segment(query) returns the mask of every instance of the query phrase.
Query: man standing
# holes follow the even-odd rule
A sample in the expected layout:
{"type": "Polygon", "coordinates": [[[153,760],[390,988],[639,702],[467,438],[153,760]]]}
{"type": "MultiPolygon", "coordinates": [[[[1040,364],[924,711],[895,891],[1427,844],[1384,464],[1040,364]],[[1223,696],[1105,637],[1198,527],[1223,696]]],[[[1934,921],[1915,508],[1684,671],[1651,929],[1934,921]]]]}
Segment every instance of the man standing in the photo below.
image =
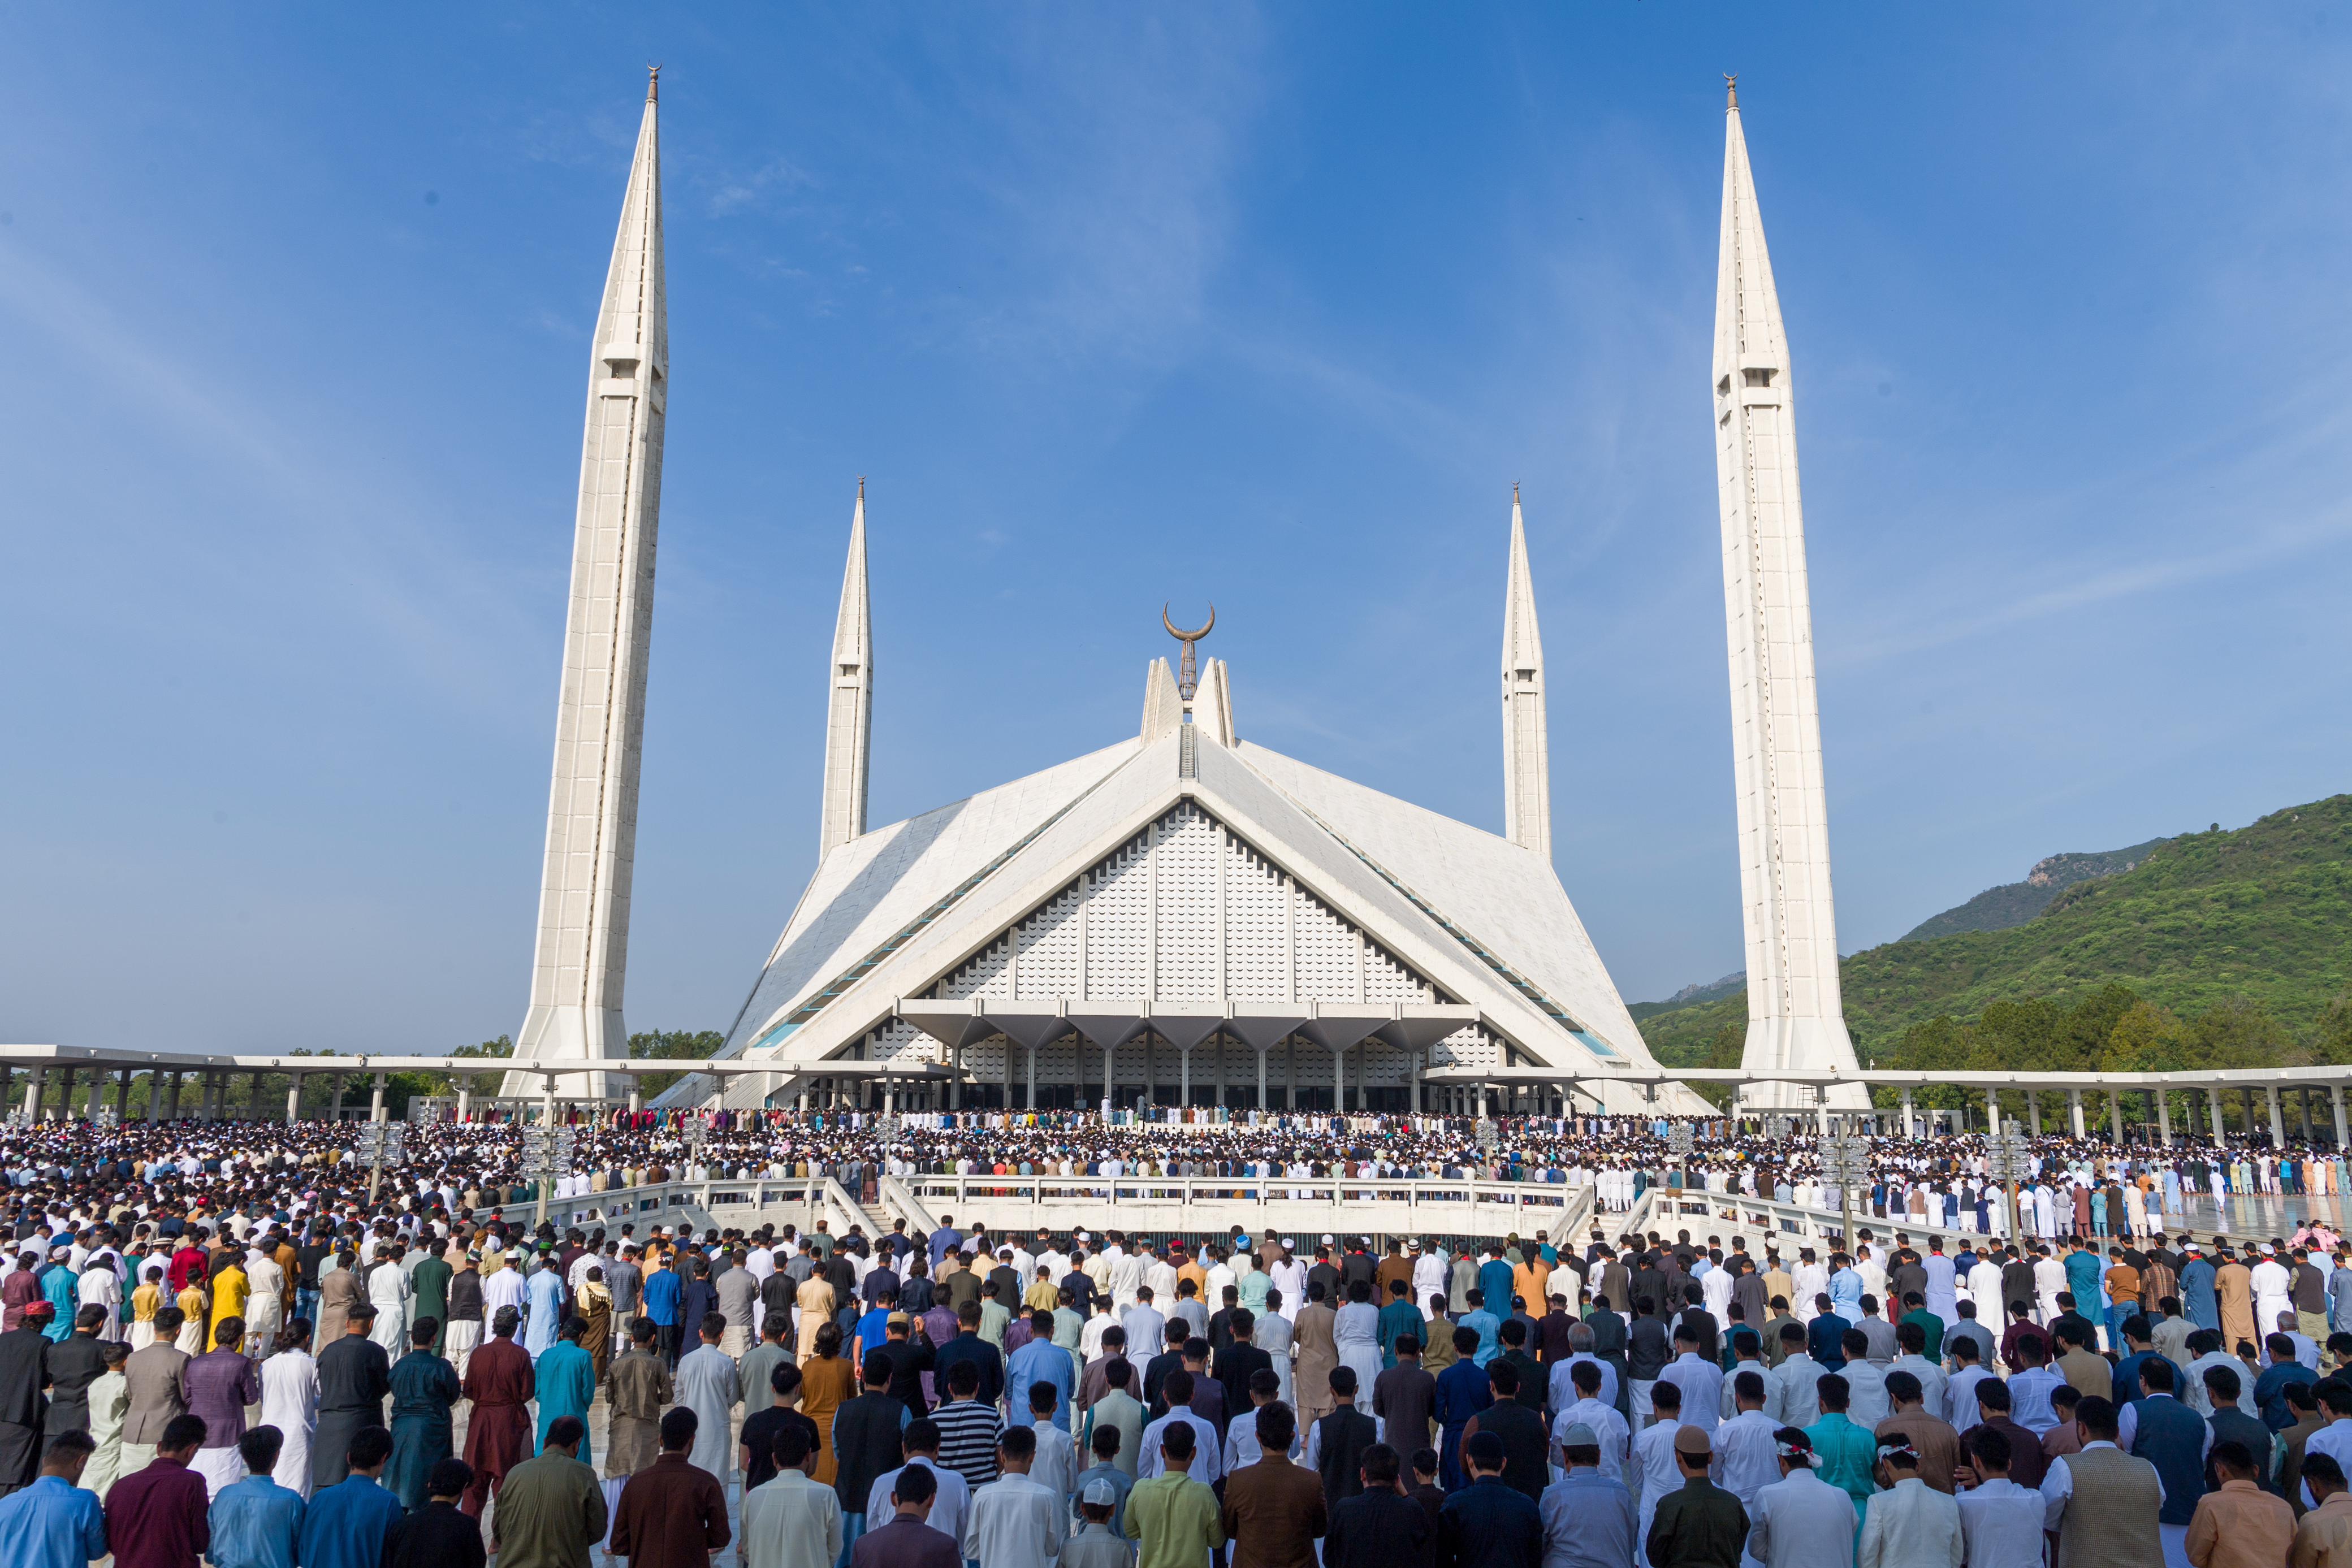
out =
{"type": "Polygon", "coordinates": [[[361,1430],[383,1427],[383,1399],[390,1391],[390,1362],[383,1347],[370,1337],[375,1309],[362,1298],[348,1308],[344,1336],[327,1344],[318,1355],[320,1406],[312,1448],[312,1480],[314,1494],[341,1482],[348,1472],[348,1450],[361,1430]]]}
{"type": "MultiPolygon", "coordinates": [[[[1163,1469],[1131,1490],[1126,1505],[1125,1533],[1141,1544],[1138,1568],[1200,1568],[1224,1542],[1219,1500],[1209,1486],[1191,1478],[1198,1440],[1193,1425],[1179,1419],[1167,1427],[1159,1451],[1163,1469]]],[[[972,1552],[968,1535],[966,1552],[972,1552]]]]}
{"type": "Polygon", "coordinates": [[[556,1342],[541,1353],[533,1366],[534,1391],[538,1403],[538,1441],[543,1447],[546,1434],[554,1420],[568,1414],[585,1421],[597,1387],[593,1357],[580,1343],[586,1332],[586,1322],[575,1315],[564,1321],[556,1342]]]}
{"type": "MultiPolygon", "coordinates": [[[[158,1309],[154,1319],[156,1336],[152,1344],[132,1354],[123,1366],[128,1404],[122,1437],[121,1469],[126,1475],[144,1468],[156,1455],[162,1436],[170,1422],[186,1412],[180,1374],[191,1357],[173,1343],[183,1323],[182,1309],[170,1306],[158,1309]]],[[[0,1333],[0,1364],[4,1364],[9,1335],[0,1333]]]]}
{"type": "Polygon", "coordinates": [[[378,1568],[390,1531],[404,1514],[399,1500],[379,1483],[393,1449],[390,1434],[380,1426],[368,1426],[352,1434],[344,1454],[346,1474],[339,1483],[318,1491],[307,1505],[302,1520],[298,1558],[304,1568],[378,1568]]]}
{"type": "Polygon", "coordinates": [[[0,1497],[33,1484],[38,1461],[44,1411],[43,1392],[49,1383],[48,1356],[52,1347],[45,1333],[49,1308],[45,1301],[34,1301],[23,1308],[18,1326],[0,1333],[0,1497]]]}
{"type": "Polygon", "coordinates": [[[1470,1435],[1462,1445],[1462,1458],[1469,1483],[1448,1497],[1440,1511],[1436,1533],[1437,1557],[1442,1568],[1539,1568],[1544,1553],[1547,1534],[1538,1503],[1504,1480],[1505,1441],[1494,1432],[1484,1431],[1470,1435]]]}
{"type": "MultiPolygon", "coordinates": [[[[950,1537],[930,1522],[940,1476],[919,1464],[898,1472],[886,1497],[892,1514],[888,1522],[860,1538],[851,1558],[851,1568],[961,1568],[961,1536],[950,1537]]],[[[1124,1542],[1101,1535],[1117,1554],[1108,1568],[1127,1568],[1129,1560],[1124,1542]]],[[[1100,1535],[1098,1521],[1092,1529],[1100,1535]]],[[[1066,1547],[1064,1563],[1069,1562],[1066,1547]]]]}
{"type": "Polygon", "coordinates": [[[843,1531],[839,1502],[833,1488],[816,1483],[809,1473],[816,1449],[810,1434],[801,1425],[778,1427],[772,1450],[777,1468],[773,1478],[745,1493],[741,1507],[743,1568],[831,1568],[843,1554],[843,1531]]]}
{"type": "Polygon", "coordinates": [[[1360,1472],[1360,1490],[1332,1510],[1323,1549],[1324,1568],[1416,1568],[1433,1559],[1436,1503],[1427,1507],[1403,1493],[1402,1459],[1393,1447],[1377,1443],[1363,1452],[1360,1472]]]}
{"type": "Polygon", "coordinates": [[[66,1431],[89,1431],[90,1426],[88,1390],[104,1370],[100,1334],[109,1321],[109,1308],[94,1304],[78,1309],[73,1334],[49,1346],[47,1354],[47,1369],[50,1383],[50,1403],[42,1427],[45,1434],[52,1437],[66,1431]]]}
{"type": "Polygon", "coordinates": [[[711,1555],[726,1547],[731,1539],[724,1489],[716,1477],[690,1463],[689,1453],[696,1444],[698,1421],[693,1409],[682,1406],[669,1411],[660,1421],[661,1451],[652,1465],[629,1478],[612,1513],[607,1555],[632,1559],[634,1568],[709,1568],[711,1555]]]}
{"type": "MultiPolygon", "coordinates": [[[[541,1453],[507,1471],[492,1519],[492,1542],[500,1568],[586,1568],[592,1548],[605,1535],[610,1516],[593,1469],[577,1457],[586,1437],[585,1426],[577,1417],[564,1416],[553,1423],[541,1453]]],[[[306,1557],[304,1568],[314,1568],[306,1557]]]]}
{"type": "Polygon", "coordinates": [[[430,1500],[425,1510],[406,1516],[394,1525],[387,1540],[382,1568],[484,1568],[486,1554],[478,1521],[465,1514],[457,1505],[471,1479],[471,1471],[461,1459],[448,1458],[437,1465],[427,1481],[430,1500]]]}
{"type": "MultiPolygon", "coordinates": [[[[1785,1426],[1774,1434],[1781,1479],[1763,1487],[1755,1497],[1747,1547],[1749,1560],[1769,1568],[1852,1568],[1854,1559],[1857,1518],[1854,1504],[1846,1492],[1822,1480],[1816,1473],[1810,1441],[1801,1430],[1785,1426]]],[[[1988,1559],[1987,1565],[2008,1562],[2004,1559],[1988,1559]]]]}
{"type": "Polygon", "coordinates": [[[659,1452],[659,1423],[674,1398],[670,1370],[656,1351],[655,1325],[647,1319],[632,1320],[629,1348],[612,1363],[607,1381],[608,1430],[604,1475],[607,1498],[616,1505],[619,1490],[630,1478],[655,1463],[659,1452]]]}
{"type": "Polygon", "coordinates": [[[1546,1563],[1609,1564],[1630,1568],[1637,1545],[1638,1511],[1629,1488],[1601,1470],[1602,1435],[1586,1421],[1569,1423],[1560,1432],[1559,1448],[1564,1476],[1546,1488],[1538,1505],[1543,1530],[1543,1558],[1546,1563]]]}
{"type": "Polygon", "coordinates": [[[434,1469],[453,1452],[453,1406],[462,1389],[456,1368],[432,1350],[441,1329],[436,1319],[425,1315],[410,1329],[412,1348],[391,1371],[393,1457],[384,1478],[384,1484],[411,1513],[425,1509],[429,1500],[429,1481],[434,1469]]]}
{"type": "Polygon", "coordinates": [[[534,1393],[535,1380],[530,1356],[512,1341],[520,1319],[516,1307],[498,1307],[491,1322],[492,1338],[474,1354],[461,1382],[461,1393],[470,1403],[465,1459],[474,1473],[461,1506],[467,1514],[478,1519],[488,1500],[498,1494],[509,1472],[530,1456],[532,1437],[527,1404],[534,1393]]]}
{"type": "Polygon", "coordinates": [[[2082,1448],[2062,1455],[2049,1467],[2041,1489],[2045,1506],[2044,1528],[2059,1537],[2059,1563],[2109,1561],[2153,1563],[2165,1560],[2158,1525],[2163,1489],[2154,1464],[2124,1453],[2117,1448],[2117,1414],[2114,1404],[2102,1396],[2081,1398],[2074,1417],[2082,1448]]]}
{"type": "Polygon", "coordinates": [[[211,1543],[206,1554],[215,1568],[285,1568],[298,1561],[299,1534],[306,1510],[304,1498],[271,1479],[284,1442],[277,1428],[264,1425],[246,1433],[239,1445],[247,1476],[221,1489],[212,1504],[208,1518],[211,1543]]]}
{"type": "Polygon", "coordinates": [[[999,1437],[997,1452],[999,1478],[973,1492],[961,1550],[982,1568],[1050,1568],[1060,1550],[1066,1529],[1066,1503],[1055,1491],[1032,1479],[1029,1473],[1036,1450],[1036,1434],[1030,1427],[1009,1427],[999,1437]]]}
{"type": "Polygon", "coordinates": [[[1657,1568],[1674,1568],[1680,1564],[1727,1564],[1737,1563],[1747,1541],[1749,1521],[1737,1497],[1715,1485],[1708,1476],[1713,1449],[1707,1432],[1692,1424],[1677,1430],[1673,1446],[1683,1485],[1659,1500],[1645,1542],[1647,1560],[1657,1568]]]}
{"type": "Polygon", "coordinates": [[[713,1475],[723,1486],[734,1478],[730,1424],[732,1408],[743,1399],[737,1364],[719,1347],[727,1325],[722,1313],[706,1312],[698,1326],[697,1348],[679,1361],[675,1376],[677,1400],[694,1410],[700,1423],[690,1462],[713,1475]]]}
{"type": "MultiPolygon", "coordinates": [[[[51,1437],[43,1456],[39,1475],[33,1485],[0,1500],[0,1560],[16,1568],[81,1568],[108,1552],[103,1511],[94,1495],[77,1485],[95,1447],[87,1433],[76,1431],[51,1437]]],[[[222,1568],[243,1568],[216,1558],[222,1568]]]]}
{"type": "Polygon", "coordinates": [[[1260,1458],[1227,1475],[1219,1528],[1234,1545],[1234,1568],[1307,1568],[1315,1562],[1314,1541],[1325,1535],[1329,1521],[1323,1485],[1318,1474],[1292,1462],[1288,1453],[1297,1436],[1295,1416],[1279,1403],[1258,1406],[1254,1417],[1260,1458]]]}
{"type": "MultiPolygon", "coordinates": [[[[866,1358],[861,1374],[861,1392],[837,1407],[833,1421],[832,1446],[835,1458],[835,1487],[843,1511],[845,1541],[854,1544],[867,1528],[866,1503],[876,1479],[904,1463],[901,1427],[908,1418],[906,1406],[888,1393],[894,1365],[888,1353],[878,1351],[866,1358]]],[[[1066,1372],[1069,1365],[1067,1354],[1057,1352],[1066,1372]]]]}
{"type": "Polygon", "coordinates": [[[1858,1561],[1867,1568],[1901,1568],[1909,1564],[1953,1564],[1960,1562],[1963,1549],[1958,1507],[1953,1498],[1931,1488],[1918,1475],[1918,1456],[1907,1441],[1895,1437],[1880,1442],[1877,1478],[1885,1490],[1874,1495],[1864,1515],[1858,1549],[1858,1561]]]}
{"type": "Polygon", "coordinates": [[[245,1434],[245,1411],[261,1399],[259,1382],[255,1364],[236,1348],[245,1343],[245,1323],[241,1317],[221,1319],[214,1328],[215,1347],[209,1354],[193,1358],[182,1372],[190,1413],[205,1422],[207,1436],[194,1460],[194,1467],[205,1480],[209,1496],[216,1498],[223,1488],[239,1479],[246,1470],[237,1445],[245,1434]]]}
{"type": "Polygon", "coordinates": [[[205,1437],[202,1421],[183,1413],[163,1425],[154,1441],[152,1462],[119,1480],[110,1494],[106,1515],[107,1542],[118,1568],[197,1568],[198,1558],[210,1545],[204,1479],[190,1469],[190,1461],[205,1437]]]}

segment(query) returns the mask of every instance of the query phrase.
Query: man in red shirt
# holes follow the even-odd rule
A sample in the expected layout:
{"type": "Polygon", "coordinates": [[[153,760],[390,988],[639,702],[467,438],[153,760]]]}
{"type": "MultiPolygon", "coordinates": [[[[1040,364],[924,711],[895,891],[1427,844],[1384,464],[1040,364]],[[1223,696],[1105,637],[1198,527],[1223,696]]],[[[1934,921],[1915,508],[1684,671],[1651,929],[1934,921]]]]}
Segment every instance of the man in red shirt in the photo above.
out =
{"type": "Polygon", "coordinates": [[[206,1437],[205,1423],[199,1417],[183,1414],[164,1427],[152,1463],[116,1481],[108,1496],[106,1516],[108,1543],[118,1568],[198,1568],[199,1556],[209,1548],[207,1489],[204,1478],[191,1468],[191,1461],[206,1437]]]}

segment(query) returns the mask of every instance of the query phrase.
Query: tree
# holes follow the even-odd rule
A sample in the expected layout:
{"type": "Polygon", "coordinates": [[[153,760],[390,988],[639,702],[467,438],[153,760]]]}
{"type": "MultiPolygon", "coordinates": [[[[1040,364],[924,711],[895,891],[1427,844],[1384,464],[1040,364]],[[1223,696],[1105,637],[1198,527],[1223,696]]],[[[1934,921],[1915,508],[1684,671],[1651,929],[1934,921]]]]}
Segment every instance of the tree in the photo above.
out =
{"type": "MultiPolygon", "coordinates": [[[[635,1060],[707,1060],[720,1055],[725,1043],[724,1036],[714,1030],[688,1031],[656,1030],[632,1034],[629,1040],[629,1056],[635,1060]]],[[[641,1091],[647,1098],[664,1092],[684,1075],[677,1073],[648,1073],[641,1080],[641,1091]]]]}

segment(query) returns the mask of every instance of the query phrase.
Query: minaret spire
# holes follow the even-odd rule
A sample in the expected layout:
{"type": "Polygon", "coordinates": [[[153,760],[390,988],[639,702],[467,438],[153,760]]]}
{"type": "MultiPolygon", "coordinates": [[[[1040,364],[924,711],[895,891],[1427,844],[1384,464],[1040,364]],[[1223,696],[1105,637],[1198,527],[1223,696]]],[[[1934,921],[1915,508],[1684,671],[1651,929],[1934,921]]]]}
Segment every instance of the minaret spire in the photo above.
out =
{"type": "MultiPolygon", "coordinates": [[[[1749,1015],[1742,1064],[1748,1070],[1855,1068],[1856,1060],[1842,1011],[1802,515],[1793,423],[1793,387],[1785,329],[1765,242],[1734,83],[1729,78],[1713,380],[1749,1015]]],[[[1763,1085],[1748,1103],[1809,1103],[1795,1085],[1763,1085]]]]}
{"type": "Polygon", "coordinates": [[[866,541],[865,480],[860,476],[828,677],[829,695],[822,810],[820,856],[863,834],[866,829],[873,674],[872,643],[866,541]]]}
{"type": "Polygon", "coordinates": [[[1517,483],[1514,485],[1501,667],[1505,779],[1505,837],[1549,859],[1551,851],[1547,723],[1543,657],[1517,483]]]}
{"type": "MultiPolygon", "coordinates": [[[[623,1006],[659,501],[667,366],[656,105],[650,84],[593,337],[531,1001],[516,1049],[516,1061],[593,1062],[628,1055],[623,1006]]],[[[562,1096],[602,1096],[604,1074],[584,1072],[558,1081],[562,1096]]],[[[539,1093],[542,1082],[534,1075],[509,1073],[507,1092],[539,1093]]]]}

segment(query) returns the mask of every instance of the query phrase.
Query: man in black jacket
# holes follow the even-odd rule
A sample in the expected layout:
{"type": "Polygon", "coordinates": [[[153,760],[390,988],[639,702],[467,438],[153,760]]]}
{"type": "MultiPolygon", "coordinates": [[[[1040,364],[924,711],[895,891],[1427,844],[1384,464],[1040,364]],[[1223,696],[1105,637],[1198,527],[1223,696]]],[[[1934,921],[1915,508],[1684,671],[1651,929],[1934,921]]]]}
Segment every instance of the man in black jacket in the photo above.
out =
{"type": "Polygon", "coordinates": [[[1549,1444],[1544,1417],[1518,1402],[1520,1381],[1518,1367],[1499,1357],[1486,1368],[1495,1403],[1472,1416],[1465,1429],[1465,1447],[1479,1434],[1492,1434],[1501,1444],[1500,1473],[1505,1484],[1537,1502],[1549,1481],[1549,1444]]]}
{"type": "MultiPolygon", "coordinates": [[[[1464,1439],[1463,1457],[1472,1482],[1447,1498],[1438,1521],[1438,1568],[1538,1568],[1543,1557],[1544,1531],[1538,1503],[1504,1481],[1505,1444],[1493,1431],[1481,1431],[1464,1439]]],[[[1495,1408],[1514,1407],[1507,1399],[1495,1408]]]]}
{"type": "Polygon", "coordinates": [[[1359,1468],[1360,1490],[1334,1508],[1323,1545],[1323,1568],[1419,1568],[1428,1561],[1433,1524],[1425,1509],[1404,1495],[1401,1486],[1402,1464],[1396,1449],[1377,1442],[1362,1451],[1359,1468]]]}
{"type": "Polygon", "coordinates": [[[1272,1355],[1255,1344],[1255,1316],[1245,1308],[1234,1307],[1226,1320],[1231,1343],[1214,1351],[1215,1379],[1225,1387],[1225,1410],[1233,1415],[1249,1409],[1249,1378],[1256,1370],[1272,1368],[1272,1355]]]}
{"type": "Polygon", "coordinates": [[[891,1352],[877,1349],[863,1357],[862,1393],[841,1405],[835,1415],[832,1434],[836,1467],[835,1490],[845,1517],[845,1535],[851,1527],[863,1531],[867,1500],[875,1480],[905,1463],[900,1429],[908,1418],[908,1406],[889,1393],[893,1369],[891,1352]]]}
{"type": "Polygon", "coordinates": [[[1360,1471],[1364,1455],[1377,1443],[1378,1430],[1374,1419],[1356,1407],[1357,1380],[1354,1369],[1341,1364],[1329,1374],[1329,1386],[1338,1406],[1313,1425],[1302,1458],[1322,1477],[1327,1507],[1333,1510],[1360,1492],[1363,1485],[1360,1471]]]}

